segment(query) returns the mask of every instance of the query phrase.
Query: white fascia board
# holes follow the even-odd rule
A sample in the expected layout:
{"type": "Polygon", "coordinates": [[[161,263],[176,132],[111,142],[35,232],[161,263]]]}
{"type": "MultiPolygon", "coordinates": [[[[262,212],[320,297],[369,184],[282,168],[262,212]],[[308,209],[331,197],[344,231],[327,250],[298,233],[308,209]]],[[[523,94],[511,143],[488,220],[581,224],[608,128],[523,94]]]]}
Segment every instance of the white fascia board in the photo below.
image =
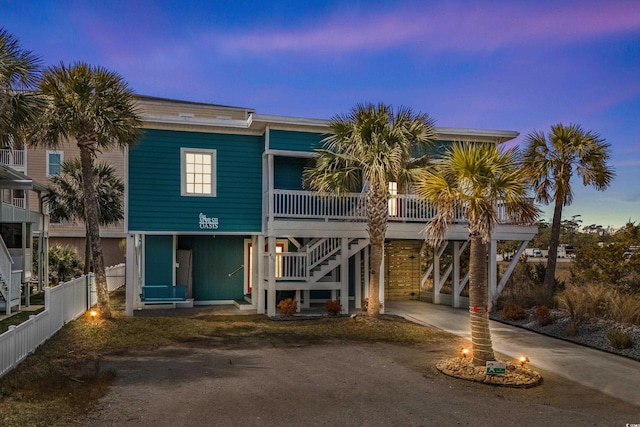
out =
{"type": "Polygon", "coordinates": [[[519,136],[519,132],[515,131],[494,130],[459,128],[450,128],[436,127],[435,130],[438,137],[443,138],[448,138],[454,140],[467,140],[490,141],[502,143],[514,139],[519,136]]]}
{"type": "Polygon", "coordinates": [[[154,123],[191,125],[200,126],[211,126],[237,128],[249,128],[252,124],[254,115],[250,114],[246,120],[230,119],[193,117],[188,115],[182,116],[164,115],[142,114],[141,117],[143,122],[154,123]]]}
{"type": "Polygon", "coordinates": [[[313,157],[316,153],[315,151],[302,151],[286,150],[268,149],[262,156],[270,155],[288,157],[309,158],[313,157]]]}
{"type": "Polygon", "coordinates": [[[259,114],[255,114],[253,119],[257,122],[261,122],[271,124],[293,125],[302,126],[308,126],[323,127],[328,128],[329,124],[329,120],[320,119],[304,118],[283,116],[269,115],[259,114]]]}
{"type": "MultiPolygon", "coordinates": [[[[474,140],[500,142],[505,142],[515,138],[520,134],[516,131],[494,130],[442,127],[435,127],[436,135],[440,138],[444,138],[466,140],[474,140]]],[[[281,116],[258,114],[254,114],[254,121],[275,124],[305,126],[311,126],[328,128],[330,120],[281,116]]]]}

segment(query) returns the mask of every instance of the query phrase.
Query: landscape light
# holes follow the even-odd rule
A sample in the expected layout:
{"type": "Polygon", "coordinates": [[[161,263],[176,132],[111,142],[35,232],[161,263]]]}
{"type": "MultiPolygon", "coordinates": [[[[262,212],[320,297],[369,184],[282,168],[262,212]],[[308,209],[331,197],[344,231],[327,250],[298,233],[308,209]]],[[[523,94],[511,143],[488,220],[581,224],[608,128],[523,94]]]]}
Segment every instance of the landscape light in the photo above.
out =
{"type": "Polygon", "coordinates": [[[521,356],[519,359],[519,361],[520,365],[524,367],[526,363],[530,362],[529,361],[528,357],[524,356],[521,356]]]}
{"type": "Polygon", "coordinates": [[[90,313],[91,319],[94,320],[95,320],[96,316],[97,316],[97,312],[95,310],[91,310],[90,313]]]}
{"type": "Polygon", "coordinates": [[[461,351],[462,357],[466,358],[469,351],[467,348],[463,348],[461,351]]]}

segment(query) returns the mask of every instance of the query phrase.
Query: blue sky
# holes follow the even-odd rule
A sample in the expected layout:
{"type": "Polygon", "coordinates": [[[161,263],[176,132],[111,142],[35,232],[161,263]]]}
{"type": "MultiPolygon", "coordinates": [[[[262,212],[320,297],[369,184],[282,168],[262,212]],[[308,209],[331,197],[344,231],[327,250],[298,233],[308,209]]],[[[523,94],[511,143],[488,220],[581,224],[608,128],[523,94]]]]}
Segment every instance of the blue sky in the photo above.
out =
{"type": "MultiPolygon", "coordinates": [[[[145,1],[4,1],[0,5],[0,25],[20,39],[22,46],[40,55],[46,65],[83,61],[116,71],[140,94],[252,108],[259,113],[319,118],[328,118],[347,111],[358,102],[381,102],[409,106],[434,118],[438,126],[449,127],[514,130],[521,134],[514,144],[522,145],[532,130],[548,132],[551,125],[576,123],[603,136],[612,147],[611,164],[618,175],[610,188],[603,193],[582,185],[577,177],[572,181],[576,196],[572,205],[564,209],[565,219],[580,213],[585,224],[620,226],[629,220],[640,223],[640,1],[627,1],[398,1],[145,1]]],[[[551,209],[545,208],[544,218],[550,220],[551,209]]]]}

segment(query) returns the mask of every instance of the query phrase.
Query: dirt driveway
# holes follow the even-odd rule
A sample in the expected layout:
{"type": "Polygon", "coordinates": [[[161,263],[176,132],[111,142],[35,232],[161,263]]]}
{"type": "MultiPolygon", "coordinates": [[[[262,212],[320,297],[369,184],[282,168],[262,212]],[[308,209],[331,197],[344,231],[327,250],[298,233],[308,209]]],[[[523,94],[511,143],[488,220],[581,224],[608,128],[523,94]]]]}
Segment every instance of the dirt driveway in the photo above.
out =
{"type": "Polygon", "coordinates": [[[78,421],[80,425],[107,426],[437,426],[623,426],[627,423],[640,423],[640,409],[595,391],[543,372],[544,385],[531,389],[509,389],[463,381],[442,375],[434,367],[434,363],[452,350],[441,345],[436,348],[421,348],[388,344],[364,344],[349,342],[336,342],[327,344],[298,346],[290,345],[213,348],[203,343],[193,343],[141,353],[112,356],[101,362],[101,369],[114,369],[117,376],[114,386],[94,411],[78,421]]]}

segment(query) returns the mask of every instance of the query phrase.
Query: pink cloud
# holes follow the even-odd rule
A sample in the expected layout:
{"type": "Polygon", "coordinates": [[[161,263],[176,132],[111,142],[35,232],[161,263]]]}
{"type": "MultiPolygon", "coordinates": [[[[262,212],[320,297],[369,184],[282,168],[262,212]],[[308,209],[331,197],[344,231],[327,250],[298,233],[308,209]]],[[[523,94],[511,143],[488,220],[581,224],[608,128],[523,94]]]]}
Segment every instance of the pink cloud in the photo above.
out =
{"type": "Polygon", "coordinates": [[[614,2],[582,2],[562,3],[549,7],[534,2],[528,3],[449,3],[406,6],[372,13],[351,11],[336,13],[311,25],[290,29],[264,28],[232,37],[226,36],[222,48],[229,51],[252,51],[256,52],[299,51],[338,53],[366,50],[377,50],[404,45],[420,45],[430,51],[450,50],[490,52],[500,47],[542,42],[551,45],[562,44],[640,30],[640,7],[633,1],[614,2]]]}

